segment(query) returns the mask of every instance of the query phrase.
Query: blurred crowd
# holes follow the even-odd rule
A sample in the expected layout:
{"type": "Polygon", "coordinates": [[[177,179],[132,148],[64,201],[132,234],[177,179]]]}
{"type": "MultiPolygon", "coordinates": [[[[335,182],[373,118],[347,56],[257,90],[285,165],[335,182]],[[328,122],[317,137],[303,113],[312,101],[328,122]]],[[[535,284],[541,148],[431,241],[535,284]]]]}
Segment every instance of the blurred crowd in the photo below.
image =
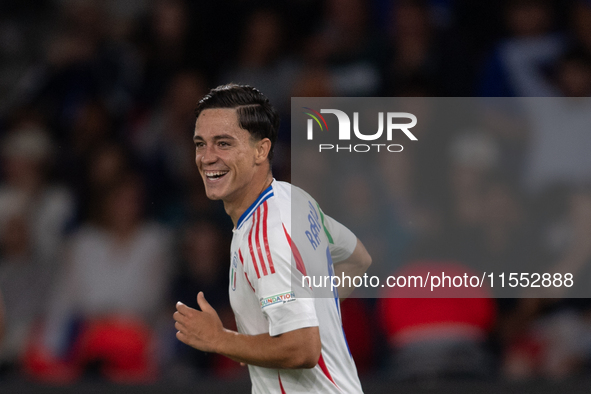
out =
{"type": "MultiPolygon", "coordinates": [[[[0,350],[0,379],[23,375],[44,382],[68,383],[91,376],[116,382],[149,382],[160,379],[194,380],[206,375],[245,377],[246,371],[223,357],[195,351],[176,341],[172,317],[176,300],[196,308],[196,293],[201,290],[229,328],[235,326],[227,295],[231,224],[220,203],[207,200],[194,162],[192,138],[195,104],[211,88],[230,81],[250,84],[260,89],[283,114],[274,163],[275,179],[290,181],[290,97],[355,96],[422,97],[585,97],[591,94],[591,0],[291,0],[287,1],[91,0],[5,0],[0,3],[0,292],[5,303],[0,318],[5,324],[0,350]]],[[[482,260],[510,268],[515,261],[529,259],[591,280],[591,193],[590,132],[565,137],[570,163],[547,161],[547,149],[556,148],[556,130],[542,125],[533,132],[508,122],[494,131],[473,130],[455,136],[433,135],[420,154],[389,155],[384,163],[390,216],[391,232],[374,237],[365,225],[363,207],[381,203],[362,191],[366,177],[352,171],[343,190],[355,190],[340,203],[356,207],[353,230],[363,239],[372,255],[416,263],[416,271],[438,264],[482,260]]],[[[360,373],[411,379],[458,377],[473,378],[526,378],[591,376],[591,303],[586,299],[557,299],[565,294],[548,294],[538,299],[352,299],[342,303],[343,325],[360,373]]],[[[572,116],[589,125],[587,107],[572,116]]]]}

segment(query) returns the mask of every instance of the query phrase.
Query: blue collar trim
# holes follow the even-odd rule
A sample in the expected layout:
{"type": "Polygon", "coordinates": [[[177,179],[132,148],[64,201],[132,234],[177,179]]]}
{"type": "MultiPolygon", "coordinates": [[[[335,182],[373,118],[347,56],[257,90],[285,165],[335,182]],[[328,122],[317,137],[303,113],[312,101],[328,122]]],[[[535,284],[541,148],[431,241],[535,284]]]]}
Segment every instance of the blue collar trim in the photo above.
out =
{"type": "Polygon", "coordinates": [[[240,229],[243,223],[247,221],[257,208],[265,201],[269,198],[274,195],[272,185],[265,189],[253,203],[241,216],[238,221],[236,228],[240,229]]]}

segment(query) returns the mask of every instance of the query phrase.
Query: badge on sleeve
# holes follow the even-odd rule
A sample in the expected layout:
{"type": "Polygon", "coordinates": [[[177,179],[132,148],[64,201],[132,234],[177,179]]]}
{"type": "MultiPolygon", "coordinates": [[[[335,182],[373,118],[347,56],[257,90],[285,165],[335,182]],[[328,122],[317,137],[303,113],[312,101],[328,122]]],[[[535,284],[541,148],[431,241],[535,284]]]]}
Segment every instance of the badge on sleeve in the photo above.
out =
{"type": "Polygon", "coordinates": [[[296,297],[294,291],[290,291],[284,293],[278,294],[268,297],[260,298],[259,301],[262,309],[269,306],[277,304],[284,304],[290,302],[296,301],[296,297]]]}

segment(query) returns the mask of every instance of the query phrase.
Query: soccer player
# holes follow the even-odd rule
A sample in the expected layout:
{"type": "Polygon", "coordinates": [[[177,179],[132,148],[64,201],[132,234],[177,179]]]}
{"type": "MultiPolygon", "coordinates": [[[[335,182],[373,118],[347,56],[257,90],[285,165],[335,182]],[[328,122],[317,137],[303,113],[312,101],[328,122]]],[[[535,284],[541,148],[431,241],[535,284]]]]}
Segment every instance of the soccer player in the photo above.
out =
{"type": "Polygon", "coordinates": [[[274,180],[271,171],[271,162],[279,124],[278,114],[266,97],[253,87],[231,84],[215,88],[198,103],[194,136],[196,163],[205,185],[206,194],[210,199],[221,200],[234,225],[232,245],[229,294],[231,305],[235,314],[238,332],[224,329],[216,312],[207,302],[202,292],[196,296],[201,312],[179,302],[174,316],[178,340],[202,351],[219,353],[249,366],[253,393],[362,393],[355,365],[348,348],[341,323],[339,300],[350,294],[352,288],[342,287],[337,294],[323,288],[313,288],[303,276],[362,275],[371,263],[371,258],[362,244],[350,230],[323,213],[314,199],[304,191],[287,183],[274,180]]]}

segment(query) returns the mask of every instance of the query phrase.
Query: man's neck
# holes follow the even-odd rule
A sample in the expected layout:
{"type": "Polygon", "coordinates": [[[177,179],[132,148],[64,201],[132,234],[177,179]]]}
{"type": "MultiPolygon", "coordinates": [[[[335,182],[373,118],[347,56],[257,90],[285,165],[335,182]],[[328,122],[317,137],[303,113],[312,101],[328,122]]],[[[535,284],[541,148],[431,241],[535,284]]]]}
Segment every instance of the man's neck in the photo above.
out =
{"type": "Polygon", "coordinates": [[[226,212],[231,218],[235,228],[236,228],[239,220],[242,215],[271,184],[273,180],[272,174],[270,173],[260,182],[256,182],[256,187],[249,188],[249,192],[245,193],[240,200],[231,202],[224,202],[224,207],[226,212]]]}

